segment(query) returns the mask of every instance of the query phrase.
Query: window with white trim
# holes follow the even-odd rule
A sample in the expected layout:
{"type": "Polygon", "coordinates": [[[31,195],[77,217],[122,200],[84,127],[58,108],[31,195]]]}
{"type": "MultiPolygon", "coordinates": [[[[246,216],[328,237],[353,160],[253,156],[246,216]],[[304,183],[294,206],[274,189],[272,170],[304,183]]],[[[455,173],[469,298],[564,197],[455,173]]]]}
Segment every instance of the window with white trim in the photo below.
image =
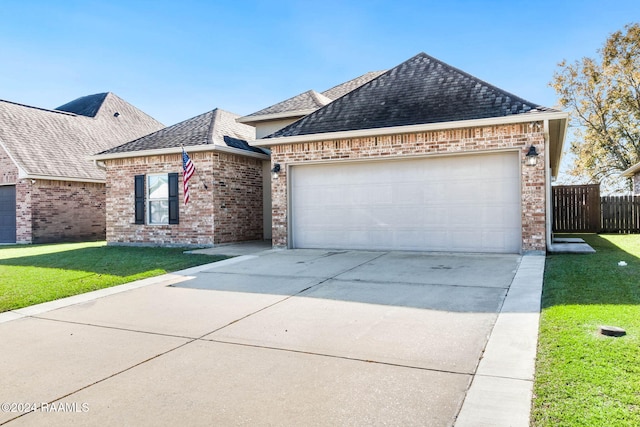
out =
{"type": "Polygon", "coordinates": [[[169,179],[168,174],[155,174],[153,175],[147,175],[147,202],[148,224],[169,224],[169,179]]]}

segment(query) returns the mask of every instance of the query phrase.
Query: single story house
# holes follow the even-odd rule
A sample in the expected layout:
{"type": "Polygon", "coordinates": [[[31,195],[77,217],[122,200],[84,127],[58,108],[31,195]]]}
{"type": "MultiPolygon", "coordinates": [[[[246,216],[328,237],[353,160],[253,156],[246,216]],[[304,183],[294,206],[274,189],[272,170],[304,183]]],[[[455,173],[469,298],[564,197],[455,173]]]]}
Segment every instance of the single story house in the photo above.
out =
{"type": "Polygon", "coordinates": [[[269,153],[263,149],[249,146],[247,141],[255,139],[255,128],[235,121],[241,116],[219,109],[215,109],[116,147],[101,152],[90,157],[106,170],[106,237],[109,244],[172,245],[210,246],[230,242],[264,239],[263,206],[270,206],[270,201],[263,200],[269,196],[269,153]],[[197,169],[189,181],[189,202],[184,204],[183,148],[197,169]]]}
{"type": "Polygon", "coordinates": [[[311,90],[244,117],[219,109],[208,112],[117,147],[106,150],[90,157],[106,170],[107,179],[106,200],[106,238],[109,244],[178,245],[209,246],[239,241],[271,239],[271,165],[269,151],[250,146],[247,142],[271,133],[295,121],[378,76],[382,72],[371,72],[333,87],[321,93],[311,90]],[[191,158],[198,172],[190,181],[190,200],[188,204],[178,203],[174,219],[168,215],[159,221],[151,214],[152,204],[163,203],[156,200],[153,185],[159,180],[162,184],[160,193],[165,204],[169,205],[169,193],[174,194],[180,202],[184,199],[182,165],[182,148],[191,158]]]}
{"type": "Polygon", "coordinates": [[[99,240],[105,238],[105,172],[85,157],[163,128],[162,124],[112,93],[100,93],[79,98],[52,110],[29,106],[0,100],[0,243],[36,243],[83,240],[99,240]]]}
{"type": "Polygon", "coordinates": [[[621,176],[632,179],[632,194],[635,196],[640,196],[640,162],[639,162],[629,168],[622,173],[621,176]]]}
{"type": "Polygon", "coordinates": [[[272,239],[274,247],[484,252],[508,253],[543,252],[551,241],[551,180],[558,172],[569,114],[524,100],[425,54],[420,53],[283,128],[249,143],[255,147],[269,149],[271,153],[272,187],[272,239]]]}

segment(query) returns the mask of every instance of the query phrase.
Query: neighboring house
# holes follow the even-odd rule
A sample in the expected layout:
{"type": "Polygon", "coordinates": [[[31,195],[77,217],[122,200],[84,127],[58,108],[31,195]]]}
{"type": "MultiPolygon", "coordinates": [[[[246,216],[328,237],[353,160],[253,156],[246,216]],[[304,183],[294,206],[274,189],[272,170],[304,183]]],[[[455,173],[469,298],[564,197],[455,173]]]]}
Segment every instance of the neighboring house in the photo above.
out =
{"type": "Polygon", "coordinates": [[[92,156],[95,161],[106,169],[106,190],[107,240],[109,244],[172,245],[210,246],[222,243],[263,239],[263,206],[270,205],[263,181],[269,182],[269,155],[264,150],[249,146],[247,141],[255,139],[255,128],[235,122],[239,116],[219,109],[208,112],[135,140],[92,156]],[[183,146],[198,171],[189,181],[189,202],[184,205],[183,178],[183,146]]]}
{"type": "Polygon", "coordinates": [[[620,176],[626,177],[632,179],[633,195],[640,196],[640,162],[639,162],[623,172],[620,176]]]}
{"type": "Polygon", "coordinates": [[[532,103],[502,90],[425,54],[421,53],[270,135],[252,142],[252,146],[270,148],[272,168],[280,173],[272,180],[273,243],[274,247],[485,252],[513,253],[545,251],[551,232],[550,185],[558,171],[569,114],[532,103]]]}
{"type": "Polygon", "coordinates": [[[86,156],[124,143],[162,128],[162,124],[126,102],[112,93],[102,93],[79,98],[54,110],[43,109],[0,100],[0,243],[33,243],[105,239],[105,173],[92,162],[86,156]]]}

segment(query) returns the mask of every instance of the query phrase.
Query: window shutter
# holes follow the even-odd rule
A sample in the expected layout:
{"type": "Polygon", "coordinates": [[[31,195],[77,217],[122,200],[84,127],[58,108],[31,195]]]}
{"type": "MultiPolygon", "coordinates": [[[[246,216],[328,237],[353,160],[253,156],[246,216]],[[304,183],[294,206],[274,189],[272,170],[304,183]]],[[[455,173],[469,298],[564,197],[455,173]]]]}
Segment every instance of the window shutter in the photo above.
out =
{"type": "Polygon", "coordinates": [[[179,202],[178,179],[178,173],[168,173],[169,195],[168,199],[169,203],[169,224],[179,224],[179,202]]]}
{"type": "Polygon", "coordinates": [[[145,175],[136,175],[134,183],[135,191],[135,224],[144,224],[145,198],[145,194],[144,185],[145,175]]]}

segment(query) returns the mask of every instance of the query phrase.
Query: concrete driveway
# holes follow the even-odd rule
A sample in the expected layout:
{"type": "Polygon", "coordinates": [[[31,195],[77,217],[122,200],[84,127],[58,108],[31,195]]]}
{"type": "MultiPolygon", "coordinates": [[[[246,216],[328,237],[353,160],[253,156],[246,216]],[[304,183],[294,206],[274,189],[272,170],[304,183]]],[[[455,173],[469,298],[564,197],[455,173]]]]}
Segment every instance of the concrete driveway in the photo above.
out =
{"type": "Polygon", "coordinates": [[[464,255],[393,252],[292,250],[261,252],[125,286],[0,315],[1,373],[0,401],[15,404],[1,408],[0,422],[13,426],[30,425],[403,425],[527,425],[540,293],[542,257],[522,257],[515,255],[464,255]],[[500,408],[511,399],[511,409],[501,414],[500,408]]]}

